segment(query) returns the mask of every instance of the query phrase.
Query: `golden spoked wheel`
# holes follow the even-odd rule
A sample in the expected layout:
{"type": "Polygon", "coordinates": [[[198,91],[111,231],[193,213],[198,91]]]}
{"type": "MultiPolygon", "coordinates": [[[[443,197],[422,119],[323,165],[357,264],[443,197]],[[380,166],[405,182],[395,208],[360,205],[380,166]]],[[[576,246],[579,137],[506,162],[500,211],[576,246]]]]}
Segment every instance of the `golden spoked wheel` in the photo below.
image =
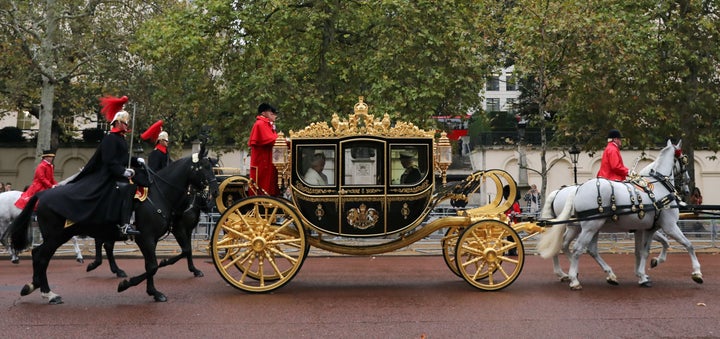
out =
{"type": "Polygon", "coordinates": [[[232,194],[235,202],[247,197],[249,192],[253,195],[255,194],[256,190],[248,177],[242,176],[231,176],[221,182],[218,188],[219,193],[215,201],[218,212],[222,213],[231,206],[226,206],[226,200],[227,194],[232,194]]]}
{"type": "Polygon", "coordinates": [[[281,287],[291,280],[301,267],[308,252],[308,243],[299,217],[294,209],[283,200],[266,196],[248,197],[229,207],[220,218],[216,225],[211,238],[211,253],[215,267],[226,282],[239,289],[250,292],[267,292],[281,287]]]}
{"type": "Polygon", "coordinates": [[[462,232],[462,228],[458,227],[450,227],[446,232],[445,236],[441,239],[441,246],[443,250],[443,256],[446,264],[451,271],[458,276],[462,277],[458,268],[456,258],[455,260],[456,251],[456,247],[457,241],[461,232],[462,232]]]}
{"type": "Polygon", "coordinates": [[[516,280],[520,273],[524,264],[524,251],[522,241],[516,232],[509,226],[502,222],[494,220],[484,220],[470,226],[463,231],[458,240],[456,247],[456,254],[457,266],[462,277],[471,285],[479,289],[490,291],[499,290],[508,286],[516,280]],[[510,255],[512,250],[517,250],[516,255],[510,255]]]}

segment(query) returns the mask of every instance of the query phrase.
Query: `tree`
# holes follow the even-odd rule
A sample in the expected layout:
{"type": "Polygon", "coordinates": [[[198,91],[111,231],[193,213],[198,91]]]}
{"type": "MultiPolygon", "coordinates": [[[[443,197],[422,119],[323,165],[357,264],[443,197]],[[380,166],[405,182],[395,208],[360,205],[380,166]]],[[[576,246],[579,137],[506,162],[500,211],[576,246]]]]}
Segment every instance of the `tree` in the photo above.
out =
{"type": "MultiPolygon", "coordinates": [[[[0,6],[0,25],[6,35],[2,47],[12,53],[1,59],[3,69],[20,81],[6,81],[4,86],[19,93],[6,104],[15,111],[29,110],[34,113],[33,107],[38,106],[39,129],[36,149],[39,155],[42,150],[57,146],[58,141],[51,138],[51,126],[56,114],[56,100],[58,88],[65,87],[66,94],[77,93],[78,84],[97,89],[101,86],[93,86],[110,74],[117,75],[120,69],[103,74],[109,65],[125,65],[132,59],[125,50],[132,22],[139,21],[149,13],[153,13],[155,4],[141,1],[127,1],[123,2],[98,0],[83,1],[75,0],[30,0],[26,1],[5,1],[0,6]]],[[[97,111],[97,100],[93,105],[80,105],[75,108],[97,111]]],[[[100,93],[95,93],[92,97],[96,100],[100,93]]],[[[75,98],[70,97],[66,101],[73,102],[75,98]]]]}
{"type": "Polygon", "coordinates": [[[278,123],[280,130],[298,129],[313,121],[328,121],[332,113],[349,114],[358,96],[363,95],[374,113],[389,113],[395,118],[412,121],[424,128],[433,124],[431,116],[481,110],[479,94],[486,76],[497,62],[490,51],[497,43],[495,24],[491,20],[495,3],[461,0],[439,2],[395,0],[378,2],[335,1],[311,1],[231,2],[215,0],[200,0],[188,5],[178,5],[161,18],[147,22],[133,49],[153,66],[158,75],[171,64],[180,77],[192,79],[201,93],[190,100],[166,89],[161,91],[167,102],[191,102],[191,108],[178,113],[176,117],[191,124],[211,124],[216,138],[233,134],[238,147],[244,146],[258,103],[265,101],[275,104],[282,111],[278,123]]]}

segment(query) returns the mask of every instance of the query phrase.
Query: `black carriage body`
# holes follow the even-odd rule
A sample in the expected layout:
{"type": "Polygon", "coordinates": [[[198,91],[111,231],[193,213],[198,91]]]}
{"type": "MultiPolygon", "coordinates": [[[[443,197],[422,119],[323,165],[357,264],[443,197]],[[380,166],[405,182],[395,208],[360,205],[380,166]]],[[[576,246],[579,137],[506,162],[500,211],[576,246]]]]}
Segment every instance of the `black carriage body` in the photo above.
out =
{"type": "Polygon", "coordinates": [[[397,233],[418,225],[425,217],[432,197],[434,185],[433,160],[433,138],[405,138],[374,136],[352,136],[340,138],[316,139],[292,139],[291,182],[293,201],[307,225],[322,233],[354,237],[374,237],[397,233]],[[320,182],[312,180],[318,176],[311,173],[313,159],[319,157],[326,159],[320,182]]]}

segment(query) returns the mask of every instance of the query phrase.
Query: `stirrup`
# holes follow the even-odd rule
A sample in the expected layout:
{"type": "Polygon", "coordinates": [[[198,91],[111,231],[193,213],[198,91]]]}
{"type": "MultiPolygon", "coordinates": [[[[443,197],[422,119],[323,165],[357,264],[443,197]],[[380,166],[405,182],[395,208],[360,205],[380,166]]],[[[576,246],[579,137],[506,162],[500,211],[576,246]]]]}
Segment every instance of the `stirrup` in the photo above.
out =
{"type": "Polygon", "coordinates": [[[120,231],[125,235],[139,235],[140,233],[133,225],[129,223],[119,227],[120,231]]]}

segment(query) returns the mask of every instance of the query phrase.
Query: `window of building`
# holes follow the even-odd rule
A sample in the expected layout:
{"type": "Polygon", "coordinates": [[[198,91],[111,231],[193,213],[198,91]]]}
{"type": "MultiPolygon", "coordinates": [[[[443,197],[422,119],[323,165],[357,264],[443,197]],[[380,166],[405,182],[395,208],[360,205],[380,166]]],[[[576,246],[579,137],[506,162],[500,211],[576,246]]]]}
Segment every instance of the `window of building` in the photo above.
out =
{"type": "Polygon", "coordinates": [[[507,112],[511,113],[515,113],[516,109],[515,104],[516,106],[517,100],[514,98],[508,98],[507,100],[506,98],[506,103],[505,108],[507,112]]]}
{"type": "Polygon", "coordinates": [[[34,117],[30,114],[26,112],[19,112],[17,115],[17,123],[16,127],[20,129],[26,130],[34,128],[33,127],[33,123],[32,118],[34,117]]]}
{"type": "Polygon", "coordinates": [[[516,79],[512,74],[513,73],[508,73],[506,76],[506,91],[517,91],[518,89],[518,87],[516,79]]]}
{"type": "Polygon", "coordinates": [[[500,89],[500,80],[498,76],[492,76],[488,78],[486,86],[486,90],[489,91],[499,91],[500,89]]]}
{"type": "Polygon", "coordinates": [[[486,110],[487,112],[491,112],[500,111],[500,99],[498,98],[487,98],[486,101],[486,110]]]}

